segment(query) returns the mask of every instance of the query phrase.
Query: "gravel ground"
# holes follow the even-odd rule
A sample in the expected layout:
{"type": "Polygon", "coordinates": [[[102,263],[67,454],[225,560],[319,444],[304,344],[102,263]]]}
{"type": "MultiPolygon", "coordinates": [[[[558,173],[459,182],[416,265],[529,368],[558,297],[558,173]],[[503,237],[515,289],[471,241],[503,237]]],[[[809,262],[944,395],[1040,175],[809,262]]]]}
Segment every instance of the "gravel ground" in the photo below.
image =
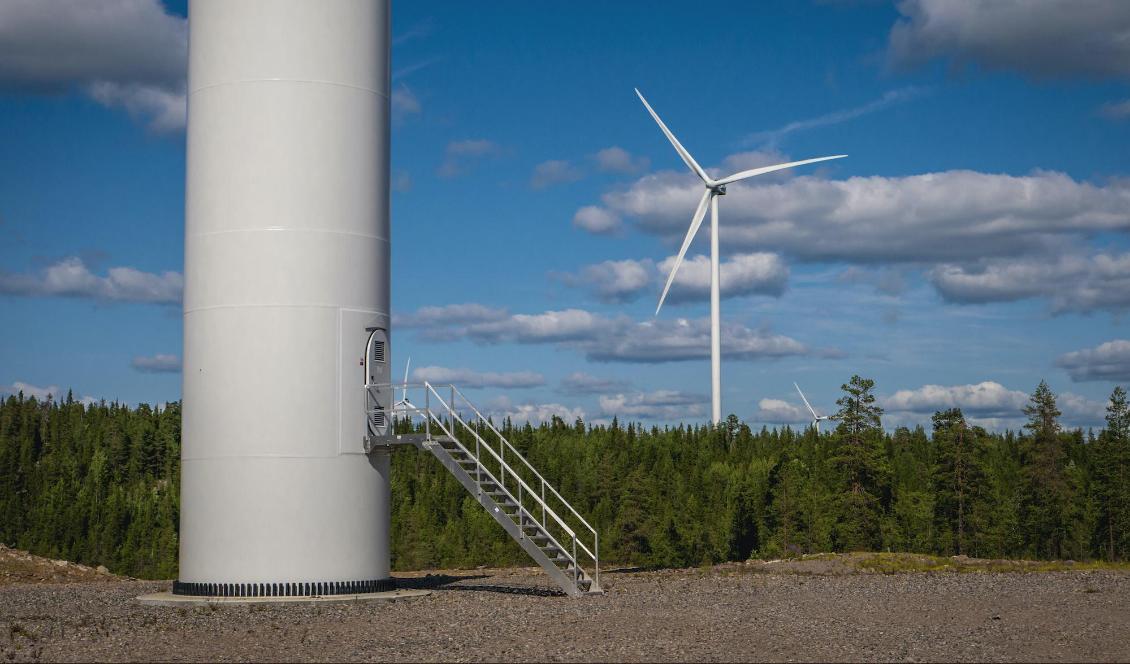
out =
{"type": "Polygon", "coordinates": [[[399,602],[286,606],[264,605],[185,608],[148,607],[133,601],[138,594],[168,589],[168,583],[131,581],[7,585],[0,587],[0,644],[4,660],[190,661],[305,660],[584,661],[859,660],[1130,661],[1130,572],[1110,570],[1033,573],[980,573],[820,574],[772,570],[769,564],[746,564],[703,569],[605,573],[606,595],[573,600],[554,592],[545,575],[534,569],[464,571],[405,579],[405,585],[434,589],[429,597],[399,602]]]}

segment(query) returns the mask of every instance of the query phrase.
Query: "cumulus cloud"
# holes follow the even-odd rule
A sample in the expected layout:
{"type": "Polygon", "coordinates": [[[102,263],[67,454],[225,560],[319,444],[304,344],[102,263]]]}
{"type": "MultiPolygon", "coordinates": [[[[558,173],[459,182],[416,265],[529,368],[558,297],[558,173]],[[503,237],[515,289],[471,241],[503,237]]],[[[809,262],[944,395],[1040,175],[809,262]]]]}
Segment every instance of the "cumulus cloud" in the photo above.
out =
{"type": "MultiPolygon", "coordinates": [[[[560,276],[566,284],[587,289],[604,302],[613,303],[634,301],[642,295],[650,293],[657,296],[673,265],[675,257],[671,256],[657,265],[649,259],[608,261],[582,267],[578,273],[560,276]]],[[[745,296],[754,294],[780,296],[786,288],[789,271],[784,261],[775,254],[760,252],[735,255],[720,263],[720,293],[723,298],[745,296]]],[[[695,255],[685,259],[676,276],[666,302],[675,304],[690,301],[699,301],[710,294],[710,262],[707,256],[695,255]]]]}
{"type": "Polygon", "coordinates": [[[889,41],[889,56],[892,64],[901,67],[913,66],[938,57],[950,58],[957,65],[976,64],[985,69],[1017,71],[1035,78],[1083,76],[1096,77],[1130,77],[1130,4],[1122,0],[971,0],[956,2],[949,0],[904,0],[896,6],[902,15],[892,28],[889,41]]]}
{"type": "MultiPolygon", "coordinates": [[[[455,305],[467,316],[461,317],[449,308],[425,308],[415,314],[396,319],[410,321],[416,327],[426,326],[424,334],[427,339],[450,341],[461,339],[488,345],[504,343],[553,345],[582,352],[592,362],[660,363],[707,358],[709,354],[710,323],[708,319],[657,319],[638,322],[624,316],[610,318],[579,309],[570,309],[532,314],[513,314],[479,305],[455,305]]],[[[737,360],[754,360],[796,356],[839,356],[835,349],[813,349],[789,337],[731,322],[722,324],[722,353],[725,358],[737,360]]]]}
{"type": "Polygon", "coordinates": [[[603,172],[633,175],[646,171],[650,165],[649,158],[641,156],[634,156],[626,150],[617,146],[613,146],[599,151],[593,156],[599,170],[603,172]]]}
{"type": "Polygon", "coordinates": [[[187,19],[168,14],[159,0],[103,0],[95,3],[82,0],[7,0],[0,4],[0,86],[10,89],[53,94],[73,89],[85,90],[96,101],[106,106],[121,108],[146,120],[154,130],[182,129],[184,125],[187,48],[187,19]]]}
{"type": "Polygon", "coordinates": [[[674,390],[659,390],[651,392],[622,393],[598,397],[601,414],[609,417],[613,416],[653,421],[675,421],[701,417],[705,412],[704,403],[710,399],[702,395],[685,393],[674,390]]]}
{"type": "Polygon", "coordinates": [[[579,168],[564,160],[549,160],[536,165],[530,180],[531,187],[535,189],[543,189],[552,185],[576,181],[582,178],[584,174],[579,168]]]}
{"type": "Polygon", "coordinates": [[[594,293],[601,301],[611,303],[628,302],[636,299],[644,292],[653,288],[656,280],[655,266],[652,261],[646,259],[641,261],[628,259],[624,260],[611,260],[585,266],[576,274],[561,275],[561,279],[568,285],[582,287],[594,293]]]}
{"type": "Polygon", "coordinates": [[[758,401],[758,409],[754,416],[754,421],[776,424],[794,424],[809,423],[812,419],[810,415],[803,407],[795,405],[783,400],[766,398],[758,401]]]}
{"type": "Polygon", "coordinates": [[[1066,370],[1071,379],[1076,382],[1093,381],[1130,381],[1130,340],[1117,339],[1100,344],[1096,347],[1067,353],[1058,358],[1056,365],[1066,370]]]}
{"type": "MultiPolygon", "coordinates": [[[[1130,229],[1130,182],[1121,180],[1102,185],[1077,181],[1062,173],[1039,171],[1022,177],[957,170],[901,177],[876,176],[831,180],[808,176],[790,178],[786,181],[757,183],[757,179],[730,185],[728,194],[722,201],[722,243],[733,251],[772,251],[796,256],[802,260],[857,263],[907,263],[975,260],[985,257],[1027,255],[1062,245],[1063,236],[1130,229]]],[[[692,176],[668,171],[642,177],[625,189],[604,194],[601,209],[611,215],[633,218],[640,230],[669,239],[673,245],[681,240],[701,193],[701,184],[692,176]]]]}
{"type": "MultiPolygon", "coordinates": [[[[1023,391],[1009,389],[994,381],[985,381],[975,384],[946,386],[940,385],[925,385],[916,389],[900,390],[889,396],[879,399],[886,412],[896,415],[913,415],[917,421],[937,411],[959,407],[971,422],[989,428],[1020,427],[1026,420],[1023,410],[1029,403],[1030,395],[1023,391]]],[[[1103,404],[1072,393],[1062,393],[1057,396],[1057,405],[1061,411],[1063,423],[1068,426],[1092,426],[1101,425],[1105,408],[1103,404]]]]}
{"type": "MultiPolygon", "coordinates": [[[[886,92],[880,98],[856,107],[844,109],[809,119],[791,122],[777,129],[758,132],[747,136],[743,142],[749,144],[766,144],[772,147],[790,134],[811,129],[839,124],[879,111],[891,106],[909,101],[922,95],[925,90],[915,87],[907,87],[886,92]]],[[[771,164],[767,163],[748,167],[752,168],[771,164]]],[[[785,159],[774,163],[782,163],[785,159]]]]}
{"type": "Polygon", "coordinates": [[[167,132],[184,129],[186,122],[187,107],[184,89],[172,90],[137,84],[126,84],[108,81],[97,81],[88,86],[88,92],[93,99],[107,107],[124,109],[131,117],[147,123],[150,129],[160,132],[167,132]]]}
{"type": "Polygon", "coordinates": [[[528,388],[541,386],[545,384],[545,380],[542,374],[534,372],[480,372],[465,368],[449,368],[438,366],[427,366],[416,369],[412,373],[414,382],[426,381],[432,383],[454,384],[460,387],[528,388]]]}
{"type": "Polygon", "coordinates": [[[0,294],[27,296],[48,296],[88,298],[104,301],[116,301],[172,304],[181,302],[183,287],[183,277],[180,273],[168,271],[159,274],[146,272],[129,267],[111,267],[104,277],[91,272],[80,257],[68,257],[37,273],[25,274],[0,272],[0,294]]]}
{"type": "Polygon", "coordinates": [[[577,211],[573,218],[573,225],[578,228],[596,234],[608,235],[618,232],[621,227],[621,220],[619,216],[610,210],[596,206],[584,206],[577,211]]]}
{"type": "Polygon", "coordinates": [[[444,160],[436,173],[441,177],[454,177],[465,174],[473,163],[483,158],[499,154],[501,150],[497,143],[484,139],[466,139],[468,140],[452,141],[446,146],[444,160]]]}
{"type": "Polygon", "coordinates": [[[571,407],[556,403],[547,403],[541,404],[532,402],[515,403],[504,396],[494,400],[487,405],[487,414],[495,420],[511,419],[514,423],[529,422],[533,424],[550,421],[555,415],[570,424],[579,419],[585,420],[585,411],[578,407],[571,407]]]}
{"type": "Polygon", "coordinates": [[[977,417],[1018,417],[1029,400],[1029,395],[1022,391],[1008,389],[995,381],[985,381],[980,383],[954,386],[927,385],[911,390],[900,390],[880,401],[887,412],[906,412],[924,415],[951,408],[961,408],[965,414],[977,417]]]}
{"type": "Polygon", "coordinates": [[[172,354],[157,354],[152,356],[138,356],[133,358],[131,365],[135,370],[145,373],[180,373],[182,366],[180,357],[172,354]]]}
{"type": "Polygon", "coordinates": [[[573,372],[561,380],[560,391],[570,395],[582,395],[608,393],[625,390],[629,385],[627,380],[599,377],[583,372],[573,372]]]}
{"type": "Polygon", "coordinates": [[[969,264],[941,264],[927,275],[940,294],[948,301],[960,303],[979,303],[1013,301],[1039,297],[1048,299],[1053,314],[1072,312],[1084,313],[1099,310],[1124,311],[1130,308],[1130,254],[1098,254],[1090,256],[1068,254],[1053,258],[1039,256],[985,261],[969,264]]]}
{"type": "MultiPolygon", "coordinates": [[[[65,397],[65,393],[56,385],[44,386],[38,386],[15,380],[11,385],[0,385],[0,395],[9,395],[16,396],[22,393],[25,398],[35,398],[41,401],[51,398],[57,401],[65,397]]],[[[96,398],[89,396],[84,396],[76,400],[88,406],[100,402],[96,398]]]]}
{"type": "MultiPolygon", "coordinates": [[[[720,262],[719,286],[721,297],[733,297],[753,294],[779,296],[784,293],[790,271],[779,255],[766,252],[738,254],[720,262]]],[[[667,300],[674,303],[691,300],[698,301],[709,295],[710,283],[710,259],[704,255],[696,255],[685,259],[673,283],[667,300]]],[[[658,269],[664,280],[674,264],[675,256],[670,256],[658,265],[658,269]]]]}

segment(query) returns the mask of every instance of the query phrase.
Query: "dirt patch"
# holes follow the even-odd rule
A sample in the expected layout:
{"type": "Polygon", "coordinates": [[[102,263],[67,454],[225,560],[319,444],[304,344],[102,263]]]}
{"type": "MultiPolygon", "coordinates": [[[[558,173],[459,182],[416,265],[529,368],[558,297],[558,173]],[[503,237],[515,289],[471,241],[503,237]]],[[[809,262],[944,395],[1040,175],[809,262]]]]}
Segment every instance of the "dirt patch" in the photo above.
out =
{"type": "Polygon", "coordinates": [[[103,567],[93,567],[61,560],[55,560],[33,555],[25,551],[10,548],[0,544],[0,586],[15,584],[43,584],[121,581],[124,577],[113,575],[103,567]]]}
{"type": "Polygon", "coordinates": [[[539,569],[433,571],[401,575],[405,584],[431,588],[431,596],[405,602],[292,606],[267,605],[179,608],[142,606],[133,599],[140,594],[169,588],[167,583],[121,581],[113,583],[21,584],[0,587],[0,660],[131,661],[776,661],[1125,661],[1130,660],[1130,573],[1116,569],[1021,573],[888,572],[863,569],[856,563],[875,559],[855,554],[843,557],[672,570],[608,573],[602,576],[607,595],[577,599],[564,597],[539,569]]]}

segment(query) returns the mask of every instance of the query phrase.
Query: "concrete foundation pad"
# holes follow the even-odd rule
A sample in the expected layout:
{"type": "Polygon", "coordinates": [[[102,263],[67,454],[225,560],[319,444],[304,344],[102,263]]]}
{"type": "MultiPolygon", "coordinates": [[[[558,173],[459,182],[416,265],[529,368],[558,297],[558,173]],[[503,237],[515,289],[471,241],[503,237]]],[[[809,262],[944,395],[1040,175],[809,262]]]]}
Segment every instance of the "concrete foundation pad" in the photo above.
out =
{"type": "Polygon", "coordinates": [[[394,591],[345,595],[304,596],[290,597],[218,597],[177,595],[167,591],[143,595],[136,598],[139,603],[147,605],[175,607],[237,604],[312,604],[362,602],[389,602],[423,597],[431,594],[430,590],[406,589],[399,589],[394,591]]]}

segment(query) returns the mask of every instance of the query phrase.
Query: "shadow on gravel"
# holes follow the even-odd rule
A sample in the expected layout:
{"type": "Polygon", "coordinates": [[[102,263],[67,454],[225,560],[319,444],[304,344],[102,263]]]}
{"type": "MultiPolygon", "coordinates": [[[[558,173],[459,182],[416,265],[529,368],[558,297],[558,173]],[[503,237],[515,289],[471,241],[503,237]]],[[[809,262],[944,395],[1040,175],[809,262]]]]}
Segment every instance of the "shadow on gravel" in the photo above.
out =
{"type": "Polygon", "coordinates": [[[513,586],[490,584],[472,584],[462,585],[461,582],[490,578],[489,575],[467,575],[459,576],[444,574],[434,575],[430,574],[423,577],[405,578],[397,578],[397,584],[398,588],[428,590],[439,589],[457,591],[485,592],[546,597],[566,596],[562,590],[533,586],[513,586]]]}

